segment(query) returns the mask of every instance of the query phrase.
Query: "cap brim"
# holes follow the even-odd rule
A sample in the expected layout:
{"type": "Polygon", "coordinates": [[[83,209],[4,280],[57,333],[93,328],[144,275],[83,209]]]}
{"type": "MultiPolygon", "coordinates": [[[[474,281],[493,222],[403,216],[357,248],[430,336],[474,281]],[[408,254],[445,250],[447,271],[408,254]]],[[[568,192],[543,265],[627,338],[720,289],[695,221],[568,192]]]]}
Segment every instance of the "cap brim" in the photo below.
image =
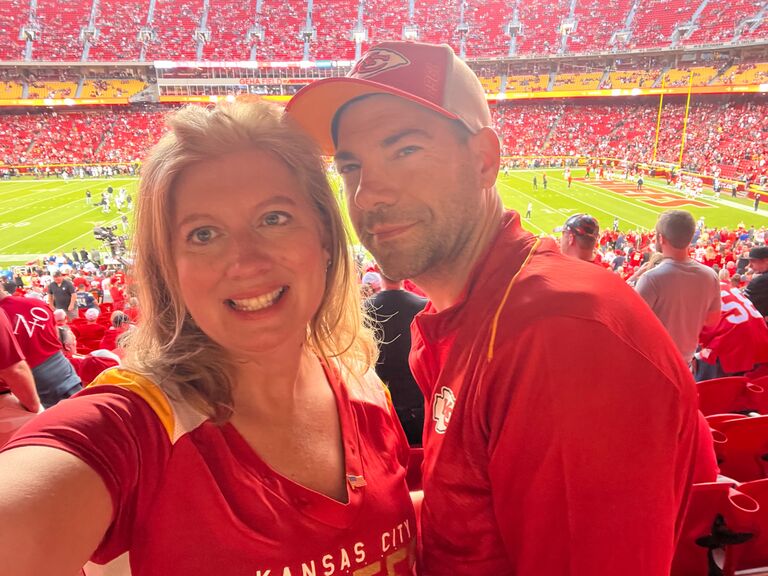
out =
{"type": "Polygon", "coordinates": [[[376,82],[355,78],[340,77],[325,79],[313,82],[298,92],[288,103],[286,110],[296,123],[317,142],[324,154],[332,155],[336,152],[331,129],[333,119],[339,109],[347,103],[364,95],[377,94],[388,94],[400,97],[419,104],[451,119],[460,119],[458,116],[431,102],[404,91],[376,82]]]}

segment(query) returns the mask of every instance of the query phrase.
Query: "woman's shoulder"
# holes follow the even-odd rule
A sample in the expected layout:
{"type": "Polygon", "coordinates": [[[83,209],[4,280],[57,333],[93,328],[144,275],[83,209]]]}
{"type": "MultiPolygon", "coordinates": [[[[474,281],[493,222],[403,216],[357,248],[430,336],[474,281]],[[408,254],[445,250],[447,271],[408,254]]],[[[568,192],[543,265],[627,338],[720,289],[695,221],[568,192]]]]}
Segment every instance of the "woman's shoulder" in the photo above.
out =
{"type": "Polygon", "coordinates": [[[175,443],[178,439],[204,422],[208,418],[190,406],[172,383],[159,384],[150,376],[141,374],[133,370],[121,368],[114,368],[102,372],[88,387],[86,391],[96,394],[104,394],[115,393],[126,396],[131,403],[140,403],[143,407],[147,407],[160,423],[168,436],[171,443],[175,443]]]}

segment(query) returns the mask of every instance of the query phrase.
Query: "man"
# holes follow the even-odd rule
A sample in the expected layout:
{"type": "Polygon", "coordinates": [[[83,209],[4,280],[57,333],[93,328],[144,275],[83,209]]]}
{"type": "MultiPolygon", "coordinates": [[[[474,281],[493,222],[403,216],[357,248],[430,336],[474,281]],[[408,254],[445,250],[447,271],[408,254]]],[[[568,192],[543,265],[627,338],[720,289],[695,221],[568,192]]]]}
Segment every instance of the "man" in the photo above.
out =
{"type": "Polygon", "coordinates": [[[53,309],[61,309],[67,312],[69,318],[73,318],[77,316],[76,305],[76,291],[74,285],[68,280],[64,278],[61,270],[56,270],[53,274],[53,281],[49,283],[47,289],[49,306],[53,309]]]}
{"type": "Polygon", "coordinates": [[[754,211],[757,212],[759,208],[760,200],[761,202],[761,194],[759,193],[755,193],[754,198],[754,211]]]}
{"type": "Polygon", "coordinates": [[[11,437],[13,433],[40,410],[40,402],[36,391],[32,374],[12,330],[9,319],[0,311],[0,447],[11,437]]]}
{"type": "MultiPolygon", "coordinates": [[[[697,360],[695,377],[697,381],[744,374],[759,368],[759,365],[768,363],[768,329],[762,315],[738,288],[730,285],[730,278],[720,282],[721,314],[717,326],[707,327],[700,334],[701,349],[696,355],[697,360]]],[[[721,273],[727,278],[729,273],[723,269],[721,273]]]]}
{"type": "Polygon", "coordinates": [[[768,318],[768,246],[757,246],[749,250],[749,265],[754,273],[753,278],[749,283],[745,289],[744,294],[754,305],[763,317],[768,318]]]}
{"type": "Polygon", "coordinates": [[[694,382],[659,323],[624,282],[586,263],[562,255],[553,239],[538,239],[521,228],[519,214],[504,210],[495,186],[500,162],[499,144],[483,89],[474,73],[448,47],[406,42],[388,42],[371,48],[347,77],[312,83],[292,99],[287,111],[334,157],[343,180],[350,216],[360,239],[390,279],[412,278],[431,299],[412,324],[411,369],[426,398],[420,555],[423,575],[621,574],[625,576],[668,573],[690,489],[698,431],[694,382]],[[593,362],[595,349],[608,361],[593,362]]]}
{"type": "Polygon", "coordinates": [[[533,206],[532,202],[529,202],[527,206],[527,207],[525,215],[525,219],[530,219],[532,216],[532,212],[533,206]]]}
{"type": "Polygon", "coordinates": [[[43,406],[49,408],[63,399],[71,396],[82,389],[81,383],[72,366],[63,354],[58,332],[52,311],[42,303],[35,300],[11,296],[8,291],[9,286],[0,287],[0,308],[10,320],[14,335],[32,371],[36,388],[43,406]]]}
{"type": "Polygon", "coordinates": [[[572,215],[561,228],[562,234],[560,241],[560,245],[562,253],[568,256],[589,262],[593,262],[595,258],[595,249],[599,236],[599,224],[595,218],[587,214],[579,214],[572,215]]]}
{"type": "Polygon", "coordinates": [[[86,290],[89,286],[87,280],[83,279],[78,285],[76,291],[77,309],[89,309],[91,308],[98,309],[98,306],[93,295],[86,290]]]}
{"type": "Polygon", "coordinates": [[[424,420],[424,408],[423,397],[413,377],[408,362],[411,345],[410,325],[415,315],[426,306],[427,300],[403,289],[403,283],[381,275],[382,290],[364,301],[369,314],[374,320],[378,336],[380,354],[375,370],[383,382],[388,386],[396,412],[411,446],[421,446],[424,420]]]}
{"type": "Polygon", "coordinates": [[[656,267],[647,271],[637,282],[636,289],[666,328],[686,362],[690,364],[697,347],[699,334],[703,328],[716,326],[720,317],[720,290],[718,276],[712,269],[697,262],[689,257],[689,248],[696,226],[693,216],[685,210],[668,210],[659,215],[656,226],[656,250],[664,256],[664,260],[656,267]]]}

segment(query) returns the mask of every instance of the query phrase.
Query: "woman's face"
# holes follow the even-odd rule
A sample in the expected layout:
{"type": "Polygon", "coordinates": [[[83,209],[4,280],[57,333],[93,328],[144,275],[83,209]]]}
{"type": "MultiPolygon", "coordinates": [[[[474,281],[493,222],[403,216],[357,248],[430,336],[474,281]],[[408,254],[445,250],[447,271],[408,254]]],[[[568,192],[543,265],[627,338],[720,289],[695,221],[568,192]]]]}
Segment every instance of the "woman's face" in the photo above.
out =
{"type": "Polygon", "coordinates": [[[212,339],[235,356],[246,359],[300,348],[306,337],[306,326],[320,306],[325,286],[326,270],[329,259],[317,214],[296,178],[281,161],[269,153],[255,150],[245,150],[199,163],[185,170],[175,182],[172,246],[182,298],[194,321],[212,339]]]}

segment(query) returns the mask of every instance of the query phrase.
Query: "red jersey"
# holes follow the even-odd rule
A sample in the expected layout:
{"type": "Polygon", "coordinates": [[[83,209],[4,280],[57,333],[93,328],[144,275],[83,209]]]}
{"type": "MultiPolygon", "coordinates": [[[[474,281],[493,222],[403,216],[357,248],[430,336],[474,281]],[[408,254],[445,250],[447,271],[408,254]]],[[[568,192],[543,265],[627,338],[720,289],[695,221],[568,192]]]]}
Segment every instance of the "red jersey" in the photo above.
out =
{"type": "Polygon", "coordinates": [[[329,373],[328,378],[336,396],[344,442],[348,503],[344,504],[297,484],[272,470],[251,448],[231,423],[216,426],[183,402],[173,400],[150,381],[134,373],[115,369],[104,373],[86,390],[36,417],[2,449],[33,445],[55,447],[79,457],[100,475],[113,499],[113,521],[92,559],[103,564],[129,550],[132,575],[201,576],[220,574],[229,576],[384,575],[411,576],[416,532],[414,513],[405,480],[409,450],[405,436],[382,392],[380,399],[358,399],[329,373]]]}
{"type": "Polygon", "coordinates": [[[471,274],[458,303],[438,313],[431,304],[412,323],[411,369],[427,400],[425,427],[420,549],[424,576],[615,574],[626,576],[668,574],[693,478],[699,431],[695,383],[666,331],[637,294],[617,277],[587,262],[561,255],[553,239],[538,240],[521,228],[519,214],[506,213],[503,229],[471,274]]]}
{"type": "Polygon", "coordinates": [[[126,325],[116,328],[111,326],[106,329],[100,342],[98,348],[112,351],[117,348],[117,339],[127,330],[128,326],[126,325]]]}
{"type": "Polygon", "coordinates": [[[93,350],[99,348],[100,343],[107,329],[102,325],[95,322],[90,322],[79,319],[71,321],[70,326],[77,339],[78,352],[86,354],[93,350]]]}
{"type": "Polygon", "coordinates": [[[31,368],[37,367],[56,353],[62,351],[62,345],[58,337],[58,333],[52,311],[48,305],[40,300],[13,296],[9,296],[0,300],[0,308],[4,311],[11,323],[14,334],[31,368]]]}
{"type": "MultiPolygon", "coordinates": [[[[9,321],[5,314],[0,313],[0,370],[3,370],[25,359],[24,355],[18,344],[9,321]]],[[[0,392],[6,392],[10,388],[0,379],[0,392]]]]}
{"type": "Polygon", "coordinates": [[[704,328],[699,336],[702,349],[700,355],[702,360],[710,364],[715,364],[718,359],[725,374],[731,374],[749,371],[757,364],[768,362],[768,328],[762,316],[749,299],[736,288],[731,287],[728,283],[721,283],[721,319],[715,328],[704,328]]]}

